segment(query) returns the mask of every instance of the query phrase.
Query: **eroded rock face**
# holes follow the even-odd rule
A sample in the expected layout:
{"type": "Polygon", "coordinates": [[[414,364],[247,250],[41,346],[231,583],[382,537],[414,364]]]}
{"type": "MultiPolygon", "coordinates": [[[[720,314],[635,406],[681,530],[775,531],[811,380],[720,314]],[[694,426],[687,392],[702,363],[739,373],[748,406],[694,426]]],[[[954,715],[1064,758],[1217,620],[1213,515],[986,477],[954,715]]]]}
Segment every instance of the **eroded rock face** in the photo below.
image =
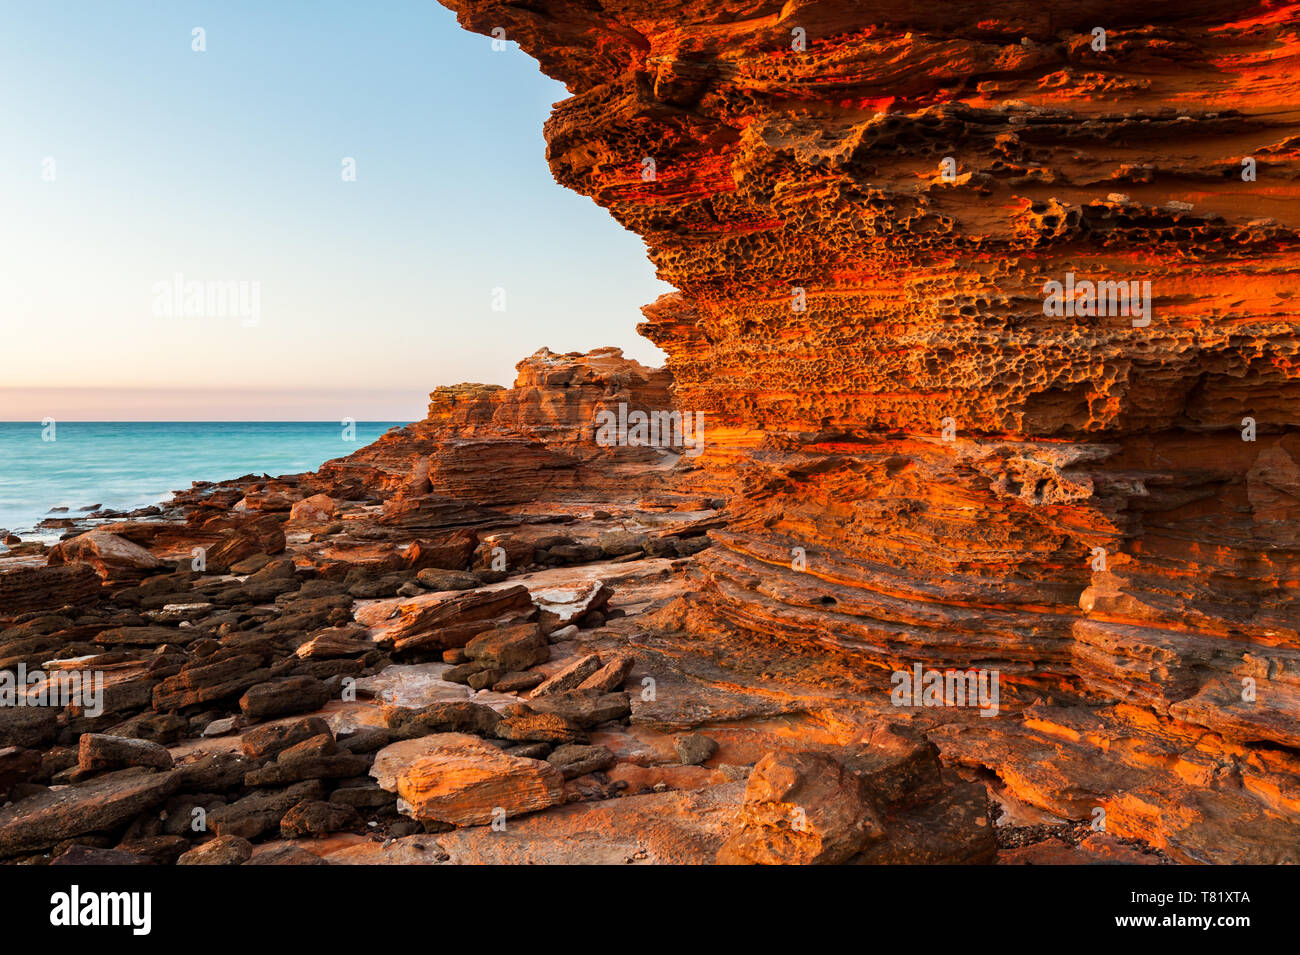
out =
{"type": "Polygon", "coordinates": [[[832,757],[821,753],[769,754],[756,765],[748,781],[738,830],[719,852],[718,861],[725,864],[838,864],[847,861],[871,842],[882,837],[883,831],[860,780],[832,757]]]}
{"type": "Polygon", "coordinates": [[[1108,3],[911,7],[826,1],[662,6],[465,0],[461,17],[475,30],[503,26],[575,92],[547,127],[553,169],[646,237],[654,262],[681,291],[647,308],[646,333],[670,352],[670,372],[643,368],[612,349],[526,358],[514,389],[461,385],[434,392],[429,418],[313,473],[198,484],[140,520],[112,523],[30,567],[40,550],[8,556],[0,580],[0,670],[104,670],[104,699],[0,707],[0,857],[170,861],[203,844],[195,862],[465,861],[986,863],[1005,850],[1012,860],[1300,862],[1300,658],[1295,610],[1297,469],[1293,295],[1295,4],[1188,4],[1125,15],[1108,3]],[[601,412],[672,410],[704,413],[704,454],[597,440],[601,412]],[[1151,283],[1153,309],[1134,316],[1044,305],[1044,286],[1123,279],[1151,283]],[[974,695],[950,706],[929,680],[965,680],[974,695]]]}
{"type": "Polygon", "coordinates": [[[347,493],[362,489],[396,495],[389,503],[395,521],[407,506],[401,500],[428,493],[431,488],[447,500],[506,506],[534,500],[599,499],[602,491],[623,496],[662,485],[661,469],[678,456],[660,448],[599,445],[595,440],[598,413],[607,409],[616,414],[620,404],[646,411],[670,409],[670,374],[623,357],[620,348],[600,348],[588,353],[556,354],[544,348],[517,364],[518,376],[513,388],[471,383],[440,387],[431,394],[427,420],[391,432],[351,456],[325,464],[316,477],[347,493]]]}
{"type": "Polygon", "coordinates": [[[89,564],[74,563],[54,566],[22,567],[0,573],[0,614],[4,617],[91,601],[100,589],[101,579],[89,564]]]}
{"type": "MultiPolygon", "coordinates": [[[[854,688],[887,700],[894,669],[994,667],[1003,679],[1000,718],[960,721],[945,733],[945,756],[992,769],[1026,801],[1059,813],[1106,807],[1109,831],[1146,838],[1182,859],[1273,860],[1278,832],[1300,822],[1300,767],[1293,736],[1300,643],[1300,369],[1295,306],[1300,126],[1296,3],[1014,3],[968,6],[802,0],[591,4],[561,1],[444,0],[470,31],[500,28],[571,90],[546,125],[549,163],[558,181],[594,199],[643,238],[660,275],[680,290],[647,307],[643,333],[667,351],[679,409],[706,413],[707,446],[685,486],[727,498],[729,520],[696,561],[695,596],[671,620],[724,649],[735,632],[768,638],[776,655],[842,653],[855,662],[854,688]],[[1162,829],[1149,807],[1159,798],[1190,808],[1162,829]],[[1115,286],[1089,307],[1087,283],[1131,282],[1127,307],[1115,286]],[[1239,821],[1230,833],[1203,822],[1226,813],[1239,821]]],[[[465,396],[464,418],[494,414],[494,398],[465,396]]]]}

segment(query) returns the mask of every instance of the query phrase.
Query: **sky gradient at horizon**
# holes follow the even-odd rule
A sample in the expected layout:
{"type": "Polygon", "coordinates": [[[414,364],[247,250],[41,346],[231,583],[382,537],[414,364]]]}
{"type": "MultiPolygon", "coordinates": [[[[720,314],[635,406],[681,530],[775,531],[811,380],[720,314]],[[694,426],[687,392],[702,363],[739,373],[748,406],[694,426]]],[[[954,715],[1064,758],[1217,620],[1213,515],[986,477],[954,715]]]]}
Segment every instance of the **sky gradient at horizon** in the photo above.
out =
{"type": "Polygon", "coordinates": [[[490,39],[463,31],[438,3],[397,2],[363,10],[339,0],[286,2],[270,8],[240,0],[225,5],[150,2],[115,8],[82,2],[13,9],[0,39],[0,256],[0,419],[165,420],[413,420],[424,416],[428,393],[439,385],[471,380],[510,385],[516,363],[542,346],[564,352],[613,345],[646,364],[662,364],[662,353],[635,333],[640,308],[670,288],[655,278],[642,243],[592,202],[553,183],[545,158],[542,123],[566,91],[514,45],[494,53],[490,39]],[[179,275],[208,289],[231,281],[257,293],[257,320],[159,308],[159,288],[179,275]],[[205,29],[206,53],[192,50],[194,27],[205,29]],[[344,157],[356,159],[356,181],[341,177],[344,157]],[[505,289],[505,311],[494,311],[494,289],[505,289]]]}

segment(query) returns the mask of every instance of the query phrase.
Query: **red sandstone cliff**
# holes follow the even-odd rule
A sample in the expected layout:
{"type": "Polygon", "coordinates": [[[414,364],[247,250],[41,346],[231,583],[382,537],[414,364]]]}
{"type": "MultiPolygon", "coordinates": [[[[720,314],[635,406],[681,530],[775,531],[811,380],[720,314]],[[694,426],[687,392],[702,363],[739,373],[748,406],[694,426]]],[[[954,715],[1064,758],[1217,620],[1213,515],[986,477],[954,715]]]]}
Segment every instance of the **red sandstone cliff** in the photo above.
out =
{"type": "Polygon", "coordinates": [[[997,667],[1013,686],[1003,719],[948,720],[931,729],[947,760],[989,773],[1022,801],[1081,818],[1104,806],[1110,831],[1145,838],[1184,859],[1295,861],[1300,809],[1300,383],[1296,312],[1300,153],[1300,4],[1289,2],[854,3],[819,0],[688,3],[444,0],[469,30],[502,28],[572,92],[547,122],[548,159],[557,181],[593,198],[644,239],[660,276],[681,290],[647,307],[643,333],[667,351],[678,405],[710,416],[704,485],[727,498],[732,521],[697,560],[696,595],[674,622],[721,645],[759,640],[778,659],[799,660],[828,687],[881,696],[890,670],[908,665],[997,667]],[[1045,285],[1077,280],[1151,282],[1148,313],[1099,315],[1044,307],[1045,285]]]}

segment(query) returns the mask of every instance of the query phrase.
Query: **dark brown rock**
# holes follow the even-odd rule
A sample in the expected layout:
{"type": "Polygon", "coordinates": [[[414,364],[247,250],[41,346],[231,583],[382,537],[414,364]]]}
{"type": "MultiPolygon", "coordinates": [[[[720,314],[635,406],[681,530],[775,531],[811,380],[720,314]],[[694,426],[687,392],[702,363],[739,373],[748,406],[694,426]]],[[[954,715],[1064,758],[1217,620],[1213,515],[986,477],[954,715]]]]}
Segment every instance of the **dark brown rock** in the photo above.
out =
{"type": "Polygon", "coordinates": [[[231,565],[256,555],[274,555],[284,552],[286,542],[282,522],[274,516],[266,516],[242,522],[216,545],[206,552],[205,562],[207,571],[211,573],[227,572],[231,565]]]}
{"type": "Polygon", "coordinates": [[[111,830],[164,801],[175,791],[181,779],[176,771],[156,772],[138,768],[132,768],[102,775],[70,787],[41,794],[9,807],[0,809],[0,856],[8,856],[53,845],[59,841],[87,833],[111,830]]]}
{"type": "Polygon", "coordinates": [[[580,683],[578,689],[598,693],[610,693],[621,689],[635,662],[635,658],[630,654],[616,654],[597,671],[580,683]]]}
{"type": "Polygon", "coordinates": [[[82,773],[94,773],[136,766],[158,769],[170,769],[173,764],[172,756],[164,747],[152,741],[100,734],[85,733],[81,736],[79,744],[78,767],[82,773]]]}
{"type": "Polygon", "coordinates": [[[240,709],[249,719],[262,719],[319,709],[330,697],[329,688],[321,681],[310,677],[300,676],[265,682],[250,687],[239,701],[240,709]]]}
{"type": "Polygon", "coordinates": [[[461,732],[484,736],[492,735],[502,717],[491,707],[469,701],[451,701],[431,704],[419,709],[390,706],[384,706],[383,711],[387,726],[395,738],[401,739],[447,732],[461,732]]]}
{"type": "Polygon", "coordinates": [[[550,694],[540,699],[530,700],[530,706],[540,712],[560,715],[578,726],[587,729],[607,721],[623,719],[631,714],[630,696],[627,692],[601,693],[594,691],[576,690],[550,694]]]}
{"type": "Polygon", "coordinates": [[[102,580],[89,564],[74,563],[65,565],[17,568],[0,573],[0,619],[11,618],[28,612],[71,605],[87,605],[97,597],[102,589],[102,580]]]}
{"type": "Polygon", "coordinates": [[[0,706],[0,745],[7,746],[38,747],[50,742],[54,739],[58,731],[58,709],[47,706],[25,706],[0,706]]]}
{"type": "Polygon", "coordinates": [[[564,744],[556,748],[547,758],[548,762],[560,769],[565,779],[573,779],[586,774],[610,768],[615,762],[615,755],[606,746],[596,745],[564,744]]]}
{"type": "Polygon", "coordinates": [[[333,801],[305,800],[293,806],[280,821],[280,837],[287,839],[317,837],[355,827],[360,823],[360,818],[354,808],[333,801]]]}
{"type": "Polygon", "coordinates": [[[590,654],[580,658],[549,677],[532,692],[531,699],[537,699],[553,693],[577,689],[581,683],[601,669],[600,657],[596,654],[590,654]]]}
{"type": "Polygon", "coordinates": [[[311,780],[293,785],[281,790],[254,792],[228,805],[219,807],[207,816],[209,827],[220,836],[239,836],[246,839],[255,839],[266,833],[278,831],[279,824],[285,813],[296,804],[306,799],[320,799],[324,794],[324,788],[318,780],[311,780]]]}
{"type": "Polygon", "coordinates": [[[523,706],[513,708],[495,727],[494,734],[497,738],[518,742],[542,742],[554,744],[575,743],[587,743],[588,737],[580,726],[559,714],[538,712],[523,706]]]}
{"type": "Polygon", "coordinates": [[[530,623],[485,632],[469,641],[464,647],[466,655],[474,662],[503,671],[524,670],[546,661],[550,655],[549,645],[536,624],[530,623]]]}
{"type": "Polygon", "coordinates": [[[313,865],[329,865],[328,861],[317,856],[297,846],[285,844],[277,845],[256,853],[244,865],[290,865],[294,866],[313,865]]]}
{"type": "Polygon", "coordinates": [[[327,733],[296,744],[282,751],[273,762],[249,771],[245,777],[245,784],[251,787],[282,786],[304,780],[348,778],[365,774],[370,765],[370,757],[351,753],[344,749],[327,733]]]}
{"type": "Polygon", "coordinates": [[[240,748],[244,756],[250,759],[260,759],[272,757],[296,744],[305,740],[324,735],[332,735],[327,723],[319,717],[308,717],[300,719],[270,724],[249,729],[240,737],[240,748]]]}

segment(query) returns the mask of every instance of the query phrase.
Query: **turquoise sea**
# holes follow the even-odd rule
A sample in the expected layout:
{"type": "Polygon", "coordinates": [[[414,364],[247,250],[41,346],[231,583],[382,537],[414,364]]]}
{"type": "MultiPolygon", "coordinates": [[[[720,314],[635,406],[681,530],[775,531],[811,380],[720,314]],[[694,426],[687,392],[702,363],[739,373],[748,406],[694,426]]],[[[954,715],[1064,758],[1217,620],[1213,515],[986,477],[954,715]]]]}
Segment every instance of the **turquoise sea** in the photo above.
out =
{"type": "Polygon", "coordinates": [[[219,481],[251,473],[277,475],[314,470],[327,460],[346,456],[402,423],[357,422],[354,441],[345,440],[343,425],[337,422],[56,422],[52,441],[42,439],[47,432],[40,423],[0,422],[0,526],[27,539],[57,540],[60,531],[34,532],[34,527],[44,516],[75,517],[78,511],[91,505],[125,511],[165,501],[176,490],[189,488],[194,481],[219,481]],[[50,514],[53,507],[68,507],[68,513],[50,514]]]}

